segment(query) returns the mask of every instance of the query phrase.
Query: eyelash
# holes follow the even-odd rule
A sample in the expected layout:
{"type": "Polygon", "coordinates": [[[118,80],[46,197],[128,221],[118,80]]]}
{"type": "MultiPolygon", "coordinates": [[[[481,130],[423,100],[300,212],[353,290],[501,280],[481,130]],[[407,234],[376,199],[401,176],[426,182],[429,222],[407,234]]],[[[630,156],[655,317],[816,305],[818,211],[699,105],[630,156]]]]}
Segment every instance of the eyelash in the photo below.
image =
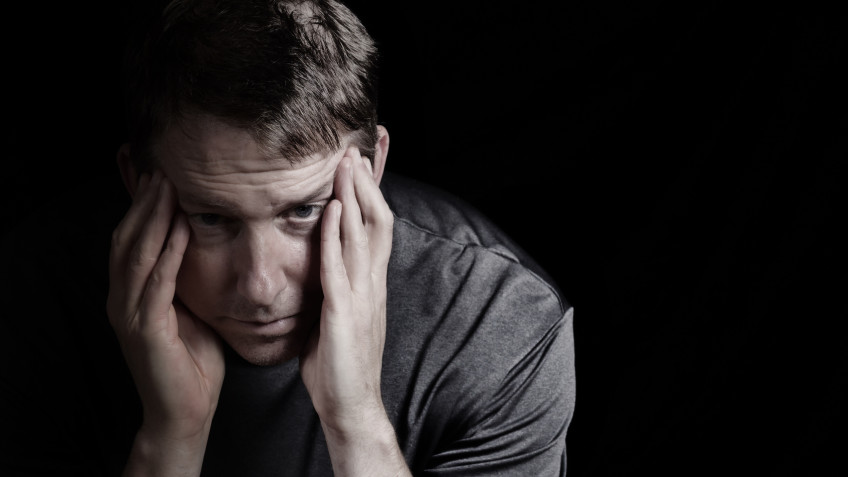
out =
{"type": "Polygon", "coordinates": [[[305,204],[297,206],[290,210],[291,213],[295,215],[297,219],[302,220],[311,220],[314,215],[316,218],[321,216],[323,211],[323,206],[315,204],[305,204]],[[302,209],[303,208],[309,208],[310,215],[306,217],[300,217],[297,213],[298,209],[302,209]]]}
{"type": "MultiPolygon", "coordinates": [[[[287,216],[299,225],[310,225],[323,215],[324,206],[317,204],[304,204],[292,208],[279,215],[283,216],[287,216]],[[301,217],[297,214],[298,209],[310,208],[308,209],[309,216],[301,217]]],[[[218,214],[210,213],[198,213],[189,215],[192,222],[204,228],[212,228],[225,226],[230,224],[232,220],[218,214]],[[206,219],[215,219],[215,223],[207,223],[206,219]]]]}

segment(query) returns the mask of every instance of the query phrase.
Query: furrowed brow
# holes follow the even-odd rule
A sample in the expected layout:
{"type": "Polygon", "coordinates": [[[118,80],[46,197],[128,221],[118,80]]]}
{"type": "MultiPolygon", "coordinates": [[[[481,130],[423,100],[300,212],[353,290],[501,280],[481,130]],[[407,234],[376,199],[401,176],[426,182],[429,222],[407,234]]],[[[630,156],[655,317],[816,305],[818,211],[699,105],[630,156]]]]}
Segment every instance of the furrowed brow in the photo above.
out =
{"type": "MultiPolygon", "coordinates": [[[[231,212],[235,212],[240,209],[239,204],[218,196],[210,194],[188,192],[180,195],[180,203],[196,208],[207,210],[231,212]]],[[[304,196],[275,204],[275,208],[284,208],[303,204],[307,204],[327,194],[331,191],[334,180],[332,178],[316,189],[304,196]]]]}
{"type": "Polygon", "coordinates": [[[330,178],[330,180],[326,182],[316,189],[304,197],[297,201],[298,204],[305,204],[314,201],[319,198],[330,193],[332,191],[334,180],[334,178],[330,178]]]}
{"type": "Polygon", "coordinates": [[[180,202],[190,206],[205,209],[234,211],[238,209],[237,204],[217,196],[212,195],[187,193],[180,195],[180,202]]]}

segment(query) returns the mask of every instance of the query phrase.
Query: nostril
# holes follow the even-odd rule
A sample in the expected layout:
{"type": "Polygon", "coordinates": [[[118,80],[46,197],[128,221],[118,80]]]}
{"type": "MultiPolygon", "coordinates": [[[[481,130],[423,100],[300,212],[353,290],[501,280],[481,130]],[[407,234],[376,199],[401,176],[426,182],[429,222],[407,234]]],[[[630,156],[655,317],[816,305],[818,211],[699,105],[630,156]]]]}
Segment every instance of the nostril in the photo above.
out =
{"type": "Polygon", "coordinates": [[[238,292],[251,303],[257,306],[269,306],[274,304],[276,297],[287,287],[287,281],[285,275],[282,270],[269,268],[253,268],[240,274],[238,284],[238,292]]]}

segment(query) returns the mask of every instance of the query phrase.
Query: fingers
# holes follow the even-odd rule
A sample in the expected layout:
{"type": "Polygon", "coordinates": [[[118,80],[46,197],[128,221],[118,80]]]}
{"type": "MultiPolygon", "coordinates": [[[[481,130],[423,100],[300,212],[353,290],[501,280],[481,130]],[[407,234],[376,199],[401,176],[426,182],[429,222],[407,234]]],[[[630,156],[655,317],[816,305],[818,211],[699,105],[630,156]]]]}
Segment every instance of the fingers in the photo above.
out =
{"type": "Polygon", "coordinates": [[[379,315],[372,330],[376,335],[379,346],[379,355],[382,356],[382,351],[385,338],[385,314],[387,269],[391,251],[393,230],[393,215],[386,202],[374,178],[369,159],[361,158],[357,149],[354,156],[360,157],[354,171],[354,180],[356,199],[360,207],[362,223],[368,240],[371,264],[369,271],[374,303],[379,315]]]}
{"type": "Polygon", "coordinates": [[[119,320],[115,324],[128,320],[141,320],[151,312],[160,317],[167,318],[174,292],[176,277],[189,236],[187,220],[181,214],[175,217],[175,192],[169,181],[157,169],[152,176],[144,174],[140,177],[133,203],[114,232],[110,257],[110,295],[107,305],[111,320],[119,320]],[[136,313],[142,308],[146,310],[142,313],[136,313]]]}
{"type": "Polygon", "coordinates": [[[340,221],[343,207],[341,201],[333,199],[326,207],[322,220],[320,260],[321,260],[320,273],[321,284],[324,291],[324,303],[333,311],[337,311],[342,304],[339,297],[347,297],[349,293],[349,288],[346,268],[342,256],[342,248],[340,240],[340,221]]]}
{"type": "Polygon", "coordinates": [[[137,188],[131,206],[122,220],[113,233],[112,240],[112,247],[110,257],[110,272],[112,279],[117,278],[117,272],[124,270],[123,259],[134,244],[139,231],[143,227],[158,196],[157,192],[162,175],[158,170],[151,176],[145,173],[140,176],[137,188]]]}
{"type": "MultiPolygon", "coordinates": [[[[349,288],[358,294],[367,294],[372,292],[379,283],[384,283],[392,242],[393,216],[374,179],[368,160],[361,157],[358,149],[354,147],[348,150],[338,166],[334,186],[336,198],[342,205],[338,235],[341,242],[340,257],[334,257],[335,261],[344,265],[349,281],[349,288]]],[[[333,250],[326,241],[330,228],[321,233],[325,240],[324,247],[328,253],[333,250]]],[[[322,260],[327,260],[330,256],[323,256],[322,260]]]]}
{"type": "MultiPolygon", "coordinates": [[[[384,277],[391,251],[393,226],[393,215],[384,199],[380,190],[374,179],[369,160],[365,158],[361,158],[359,165],[354,168],[354,180],[356,199],[361,211],[365,231],[369,244],[372,263],[372,272],[384,277]]],[[[360,157],[357,149],[354,157],[360,157]]]]}
{"type": "MultiPolygon", "coordinates": [[[[384,216],[377,213],[382,197],[357,149],[349,148],[337,167],[334,188],[335,198],[327,205],[322,219],[320,276],[324,294],[320,326],[311,336],[301,356],[301,375],[321,420],[336,429],[345,428],[351,421],[362,422],[363,409],[383,409],[379,391],[385,335],[385,278],[380,282],[374,279],[374,268],[385,268],[389,251],[378,250],[379,262],[372,258],[373,242],[369,230],[385,230],[384,216]],[[373,228],[382,223],[382,228],[373,228]]],[[[374,237],[378,244],[391,244],[391,231],[387,236],[374,237]]]]}
{"type": "Polygon", "coordinates": [[[179,300],[174,300],[174,307],[178,325],[178,335],[202,375],[208,378],[215,373],[222,372],[224,367],[220,337],[203,321],[195,317],[191,313],[179,300]]]}
{"type": "Polygon", "coordinates": [[[350,288],[356,293],[366,294],[370,292],[371,284],[370,285],[371,261],[368,239],[363,223],[362,214],[357,199],[354,182],[354,177],[362,166],[358,150],[352,148],[340,162],[337,172],[335,186],[335,196],[342,203],[340,231],[342,250],[342,257],[350,282],[350,288]]]}
{"type": "Polygon", "coordinates": [[[127,298],[129,303],[137,303],[155,267],[160,260],[174,215],[174,194],[173,189],[168,180],[164,178],[158,183],[158,191],[151,190],[150,193],[158,195],[149,215],[138,233],[135,243],[125,261],[128,294],[127,298]]]}
{"type": "Polygon", "coordinates": [[[178,272],[188,243],[190,234],[188,223],[184,213],[177,213],[173,218],[167,243],[161,253],[147,281],[140,308],[141,328],[157,328],[156,320],[168,320],[168,314],[174,298],[178,272]]]}

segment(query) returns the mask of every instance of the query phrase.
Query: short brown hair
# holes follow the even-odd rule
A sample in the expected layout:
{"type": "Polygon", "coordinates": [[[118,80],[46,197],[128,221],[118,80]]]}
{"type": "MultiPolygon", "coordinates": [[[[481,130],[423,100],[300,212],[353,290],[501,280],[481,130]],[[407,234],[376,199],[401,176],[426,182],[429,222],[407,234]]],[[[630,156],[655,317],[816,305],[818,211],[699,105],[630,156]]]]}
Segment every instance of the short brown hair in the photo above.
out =
{"type": "Polygon", "coordinates": [[[210,115],[230,125],[248,130],[257,142],[293,161],[315,153],[333,151],[340,147],[341,133],[356,132],[355,141],[365,157],[372,157],[377,140],[376,121],[377,97],[376,73],[377,53],[375,43],[356,16],[347,7],[331,0],[172,0],[159,8],[140,15],[127,46],[124,67],[124,85],[128,130],[133,160],[140,171],[149,170],[155,157],[155,140],[169,128],[194,115],[210,115]]]}

